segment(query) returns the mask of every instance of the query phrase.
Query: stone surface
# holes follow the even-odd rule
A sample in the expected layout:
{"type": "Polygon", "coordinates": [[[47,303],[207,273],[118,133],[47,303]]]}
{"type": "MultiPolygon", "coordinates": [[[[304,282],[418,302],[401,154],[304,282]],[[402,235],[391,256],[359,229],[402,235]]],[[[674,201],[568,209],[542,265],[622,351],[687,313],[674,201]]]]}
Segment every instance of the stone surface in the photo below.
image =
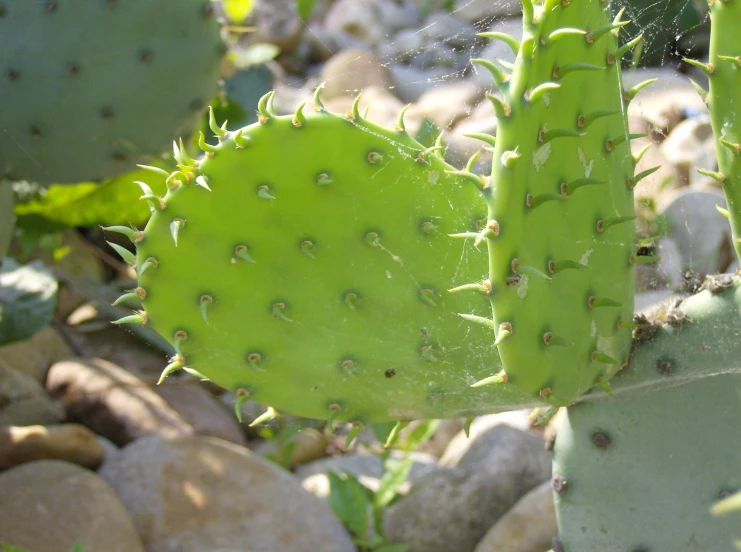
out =
{"type": "Polygon", "coordinates": [[[49,396],[39,382],[31,376],[14,369],[4,361],[0,359],[0,426],[8,426],[15,425],[22,426],[40,424],[53,424],[64,420],[65,414],[63,406],[49,396]]]}
{"type": "Polygon", "coordinates": [[[56,362],[75,355],[62,335],[60,335],[52,326],[46,326],[27,340],[19,341],[0,347],[0,358],[15,369],[27,374],[43,385],[49,367],[56,362]]]}
{"type": "Polygon", "coordinates": [[[681,174],[685,183],[689,183],[689,172],[693,165],[697,151],[701,149],[703,143],[713,136],[709,118],[707,115],[686,119],[679,123],[662,143],[660,147],[663,155],[681,174]]]}
{"type": "MultiPolygon", "coordinates": [[[[331,470],[336,473],[347,472],[358,477],[361,483],[372,489],[377,491],[384,469],[380,456],[372,454],[346,454],[326,458],[315,461],[297,468],[295,473],[301,481],[303,488],[315,495],[324,498],[329,495],[330,487],[327,475],[331,470]]],[[[414,452],[408,455],[412,462],[409,478],[413,478],[436,465],[436,457],[424,453],[414,452]]],[[[391,452],[391,459],[400,460],[404,458],[404,454],[398,451],[391,452]]],[[[407,492],[411,485],[407,484],[402,487],[402,492],[407,492]]]]}
{"type": "Polygon", "coordinates": [[[472,23],[495,17],[504,17],[521,15],[522,4],[517,0],[498,0],[494,2],[490,0],[457,0],[455,4],[455,13],[459,18],[472,23]]]}
{"type": "Polygon", "coordinates": [[[47,388],[52,395],[60,398],[66,408],[69,419],[83,424],[120,446],[140,437],[151,435],[173,436],[193,433],[193,428],[172,408],[143,381],[115,364],[100,359],[80,360],[61,361],[52,366],[47,377],[47,388]]]}
{"type": "Polygon", "coordinates": [[[96,468],[102,463],[104,455],[104,448],[98,441],[95,434],[85,427],[77,424],[62,424],[50,426],[10,426],[0,427],[0,471],[19,465],[37,460],[62,460],[92,469],[96,468]]]}
{"type": "MultiPolygon", "coordinates": [[[[399,114],[405,105],[388,90],[374,86],[364,89],[359,104],[361,115],[368,109],[367,119],[386,128],[391,128],[397,123],[399,114]]],[[[347,113],[351,108],[355,98],[351,96],[342,96],[325,101],[325,107],[330,111],[343,114],[347,113]]],[[[413,117],[406,118],[410,134],[414,134],[413,129],[419,126],[413,117]]]]}
{"type": "Polygon", "coordinates": [[[249,44],[262,43],[272,43],[280,48],[282,54],[288,54],[295,50],[301,39],[303,28],[303,23],[294,8],[295,0],[255,0],[252,11],[247,20],[247,25],[255,27],[254,31],[245,36],[249,44]]]}
{"type": "Polygon", "coordinates": [[[348,34],[370,46],[376,46],[384,39],[385,33],[381,12],[373,0],[338,0],[331,7],[327,13],[324,22],[325,26],[332,31],[340,31],[348,34]]]}
{"type": "Polygon", "coordinates": [[[164,399],[171,408],[175,410],[186,423],[190,424],[197,434],[217,437],[244,446],[246,442],[246,438],[233,410],[229,411],[215,398],[201,386],[200,382],[190,377],[185,378],[169,376],[163,383],[152,388],[158,395],[164,399]]]}
{"type": "Polygon", "coordinates": [[[70,463],[53,460],[43,460],[22,465],[0,474],[0,540],[26,549],[30,552],[68,552],[78,540],[88,552],[144,552],[144,548],[126,511],[108,484],[93,473],[70,463]]]}
{"type": "Polygon", "coordinates": [[[190,436],[166,440],[154,437],[141,439],[124,448],[109,462],[103,464],[100,473],[114,488],[134,520],[148,552],[241,552],[247,549],[251,552],[355,552],[354,548],[344,528],[325,502],[304,491],[298,481],[289,473],[243,448],[211,437],[190,436]]]}
{"type": "Polygon", "coordinates": [[[424,22],[424,26],[421,31],[425,38],[437,41],[442,41],[446,44],[457,47],[469,48],[474,42],[478,40],[476,27],[470,23],[460,18],[455,14],[447,11],[437,11],[430,14],[424,22]]]}
{"type": "Polygon", "coordinates": [[[294,435],[284,443],[276,440],[266,441],[260,445],[253,451],[262,456],[283,459],[285,455],[289,457],[287,461],[290,466],[296,466],[310,462],[325,455],[328,444],[328,440],[323,433],[313,428],[304,428],[294,435]]]}
{"type": "Polygon", "coordinates": [[[550,481],[546,481],[532,490],[516,503],[486,534],[476,547],[474,552],[543,552],[550,549],[552,541],[558,531],[550,481]]]}
{"type": "Polygon", "coordinates": [[[364,89],[371,86],[386,88],[394,85],[388,70],[375,54],[353,49],[348,49],[335,55],[327,61],[320,74],[320,78],[324,85],[321,98],[328,99],[340,96],[355,96],[364,89]]]}
{"type": "Polygon", "coordinates": [[[436,67],[428,69],[421,69],[398,63],[390,63],[388,66],[393,82],[393,93],[405,103],[411,103],[416,102],[423,93],[433,88],[444,79],[448,72],[445,68],[436,67]]]}
{"type": "Polygon", "coordinates": [[[442,83],[429,89],[422,94],[416,103],[407,112],[410,117],[423,117],[433,122],[440,130],[452,128],[458,122],[471,114],[472,109],[483,96],[484,92],[476,84],[464,81],[442,83]]]}
{"type": "Polygon", "coordinates": [[[391,542],[411,544],[409,552],[438,552],[442,550],[454,550],[458,552],[473,552],[476,545],[496,521],[527,492],[551,476],[550,455],[545,449],[543,436],[499,423],[472,439],[467,449],[459,454],[451,455],[444,466],[445,454],[441,462],[441,467],[427,472],[415,479],[409,495],[401,499],[389,511],[385,521],[386,534],[391,542]]]}

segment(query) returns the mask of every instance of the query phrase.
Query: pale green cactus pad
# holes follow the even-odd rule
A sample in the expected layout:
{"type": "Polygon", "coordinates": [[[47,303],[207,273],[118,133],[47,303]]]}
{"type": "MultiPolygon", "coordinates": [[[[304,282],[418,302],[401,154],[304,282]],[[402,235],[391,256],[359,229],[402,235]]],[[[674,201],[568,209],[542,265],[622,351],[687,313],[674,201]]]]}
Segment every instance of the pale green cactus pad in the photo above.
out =
{"type": "Polygon", "coordinates": [[[222,49],[219,26],[209,0],[93,0],[0,0],[0,129],[0,177],[29,180],[44,184],[94,181],[132,170],[133,163],[147,155],[157,155],[166,149],[173,138],[189,133],[216,92],[222,49]]]}
{"type": "Polygon", "coordinates": [[[608,552],[643,551],[729,551],[738,532],[738,519],[733,516],[712,516],[711,509],[717,501],[741,489],[741,444],[738,427],[741,411],[741,363],[739,359],[741,288],[737,277],[714,277],[709,289],[683,301],[678,308],[668,308],[661,317],[666,323],[653,338],[638,348],[629,368],[614,379],[615,387],[658,376],[664,380],[665,389],[635,387],[631,393],[619,393],[612,399],[591,401],[588,394],[583,402],[567,409],[556,434],[554,449],[553,482],[559,529],[559,550],[566,552],[597,550],[608,552]]]}

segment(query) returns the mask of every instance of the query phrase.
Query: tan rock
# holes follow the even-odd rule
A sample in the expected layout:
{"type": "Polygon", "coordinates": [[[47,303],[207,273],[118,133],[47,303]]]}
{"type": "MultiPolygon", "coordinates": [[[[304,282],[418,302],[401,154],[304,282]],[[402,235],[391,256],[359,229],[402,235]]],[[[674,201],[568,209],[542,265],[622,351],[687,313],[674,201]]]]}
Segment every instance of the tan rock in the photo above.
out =
{"type": "Polygon", "coordinates": [[[58,423],[64,419],[65,413],[61,404],[50,397],[41,385],[31,376],[14,369],[4,361],[0,359],[0,426],[46,424],[58,423]]]}
{"type": "Polygon", "coordinates": [[[16,342],[0,347],[0,358],[15,369],[32,377],[40,383],[44,383],[48,369],[54,363],[75,355],[64,337],[51,326],[46,326],[27,340],[16,342]]]}
{"type": "Polygon", "coordinates": [[[325,456],[328,443],[327,439],[324,434],[313,428],[304,428],[284,443],[278,442],[277,440],[267,441],[255,449],[256,453],[266,457],[271,456],[282,460],[284,454],[290,454],[290,466],[300,465],[325,456]]]}
{"type": "Polygon", "coordinates": [[[38,460],[63,460],[92,469],[97,468],[102,462],[104,455],[104,451],[95,434],[85,427],[77,424],[63,424],[48,426],[14,426],[0,427],[0,470],[4,470],[18,465],[38,460]]]}
{"type": "Polygon", "coordinates": [[[0,540],[35,552],[68,552],[78,540],[88,552],[145,552],[132,522],[124,508],[109,485],[93,473],[70,463],[53,460],[43,460],[24,464],[0,474],[0,540]]]}
{"type": "Polygon", "coordinates": [[[353,96],[368,87],[375,86],[386,88],[393,86],[393,81],[388,70],[375,54],[355,49],[350,49],[338,53],[328,60],[322,70],[320,78],[325,85],[322,94],[323,98],[328,99],[340,96],[353,96]]]}

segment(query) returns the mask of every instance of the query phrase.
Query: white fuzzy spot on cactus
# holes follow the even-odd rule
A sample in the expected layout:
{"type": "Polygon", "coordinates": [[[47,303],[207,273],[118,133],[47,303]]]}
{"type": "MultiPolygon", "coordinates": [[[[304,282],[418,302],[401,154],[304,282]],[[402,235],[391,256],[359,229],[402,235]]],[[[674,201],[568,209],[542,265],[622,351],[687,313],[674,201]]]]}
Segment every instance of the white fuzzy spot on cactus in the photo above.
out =
{"type": "Polygon", "coordinates": [[[594,338],[597,334],[597,326],[595,321],[593,320],[592,319],[591,326],[591,337],[594,338]]]}
{"type": "Polygon", "coordinates": [[[551,144],[552,143],[548,142],[536,150],[533,154],[533,164],[536,172],[539,172],[541,167],[543,166],[549,157],[551,152],[551,144]]]}
{"type": "Polygon", "coordinates": [[[387,278],[391,279],[392,277],[392,275],[390,271],[388,270],[386,270],[386,274],[387,278]]]}
{"type": "Polygon", "coordinates": [[[440,172],[438,171],[431,171],[428,173],[427,180],[431,187],[434,187],[437,183],[440,177],[440,172]]]}
{"type": "Polygon", "coordinates": [[[594,160],[588,161],[584,152],[579,146],[578,148],[578,153],[580,161],[584,168],[585,172],[585,178],[589,178],[594,166],[594,160]]]}
{"type": "Polygon", "coordinates": [[[579,262],[583,265],[588,266],[589,258],[595,249],[591,248],[590,248],[583,254],[579,262]]]}
{"type": "Polygon", "coordinates": [[[547,108],[548,107],[550,106],[550,94],[551,93],[547,92],[543,94],[542,99],[547,108]]]}
{"type": "Polygon", "coordinates": [[[528,276],[523,274],[520,277],[519,282],[517,286],[517,293],[519,298],[523,299],[526,297],[528,289],[528,276]]]}

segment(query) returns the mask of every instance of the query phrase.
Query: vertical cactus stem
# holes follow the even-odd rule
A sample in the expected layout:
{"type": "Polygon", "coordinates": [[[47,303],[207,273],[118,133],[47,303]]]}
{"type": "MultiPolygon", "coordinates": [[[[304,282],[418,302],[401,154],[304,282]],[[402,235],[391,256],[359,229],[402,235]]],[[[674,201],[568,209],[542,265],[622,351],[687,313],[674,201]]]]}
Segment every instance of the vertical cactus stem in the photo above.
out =
{"type": "Polygon", "coordinates": [[[198,145],[201,150],[205,152],[206,156],[211,157],[219,149],[215,146],[211,145],[207,143],[204,133],[201,131],[199,131],[198,145]]]}
{"type": "Polygon", "coordinates": [[[271,119],[275,113],[272,108],[272,100],[274,96],[274,90],[261,97],[258,103],[257,114],[258,112],[258,120],[260,124],[267,124],[271,119]]]}
{"type": "Polygon", "coordinates": [[[313,104],[314,104],[313,108],[315,112],[326,111],[325,107],[321,100],[321,90],[325,87],[324,83],[320,83],[317,87],[314,92],[313,97],[313,104]]]}
{"type": "Polygon", "coordinates": [[[266,185],[262,185],[257,188],[257,196],[262,199],[273,200],[276,198],[272,193],[270,187],[266,185]]]}
{"type": "Polygon", "coordinates": [[[145,289],[141,287],[136,287],[138,288],[133,289],[116,299],[112,304],[112,306],[117,306],[125,302],[133,302],[140,303],[145,300],[147,294],[146,293],[145,289]]]}
{"type": "Polygon", "coordinates": [[[153,257],[149,257],[137,269],[137,275],[139,278],[144,274],[149,271],[158,267],[158,261],[153,257]]]}
{"type": "Polygon", "coordinates": [[[475,383],[471,384],[471,387],[484,387],[488,385],[500,385],[509,381],[509,377],[505,371],[503,369],[497,373],[493,375],[478,381],[475,383]]]}
{"type": "Polygon", "coordinates": [[[138,311],[133,314],[126,316],[111,322],[116,325],[129,324],[133,324],[146,325],[148,321],[147,313],[144,311],[138,311]]]}
{"type": "Polygon", "coordinates": [[[209,325],[209,321],[208,317],[210,309],[214,302],[213,296],[207,295],[202,295],[199,300],[199,306],[201,315],[205,323],[209,325]]]}
{"type": "Polygon", "coordinates": [[[297,108],[294,114],[292,121],[293,126],[297,128],[303,127],[306,123],[306,118],[303,112],[304,107],[306,102],[302,102],[297,108]]]}
{"type": "Polygon", "coordinates": [[[358,304],[359,298],[356,292],[346,292],[343,297],[343,302],[347,308],[352,311],[356,311],[358,304]]]}
{"type": "Polygon", "coordinates": [[[173,241],[176,248],[178,244],[178,239],[180,230],[185,226],[185,221],[180,218],[174,218],[169,227],[171,236],[173,241]]]}
{"type": "Polygon", "coordinates": [[[316,180],[316,184],[320,186],[323,186],[328,185],[333,182],[333,181],[329,174],[325,173],[321,173],[317,175],[316,180]]]}
{"type": "Polygon", "coordinates": [[[166,179],[170,176],[170,173],[158,167],[151,166],[147,165],[137,164],[140,169],[153,173],[166,179]]]}
{"type": "Polygon", "coordinates": [[[608,65],[613,65],[619,60],[627,53],[633,49],[639,42],[643,40],[643,35],[641,34],[636,37],[630,41],[626,43],[613,52],[609,52],[606,60],[608,65]]]}
{"type": "Polygon", "coordinates": [[[384,449],[388,449],[395,443],[398,438],[400,433],[404,428],[408,426],[409,422],[407,421],[398,421],[394,426],[388,436],[386,441],[383,446],[384,449]]]}
{"type": "Polygon", "coordinates": [[[242,423],[243,421],[242,412],[242,408],[245,403],[249,401],[251,394],[247,389],[243,388],[236,389],[235,414],[239,422],[242,423]]]}
{"type": "Polygon", "coordinates": [[[528,91],[526,91],[524,96],[526,100],[533,104],[537,103],[539,100],[543,99],[544,95],[561,87],[561,85],[557,83],[551,82],[545,82],[528,91]]]}
{"type": "Polygon", "coordinates": [[[523,19],[523,24],[527,26],[527,25],[531,25],[535,22],[533,21],[534,17],[534,8],[533,3],[529,0],[520,0],[522,5],[523,19]]]}
{"type": "Polygon", "coordinates": [[[502,119],[506,118],[510,116],[512,110],[510,105],[496,96],[486,91],[485,95],[490,101],[494,107],[495,112],[498,119],[502,119]]]}
{"type": "Polygon", "coordinates": [[[176,371],[183,368],[185,365],[186,360],[182,355],[177,354],[171,358],[169,364],[165,368],[161,374],[157,383],[157,385],[162,384],[167,376],[176,371]]]}
{"type": "Polygon", "coordinates": [[[179,330],[174,333],[173,338],[173,347],[176,352],[177,353],[182,355],[182,346],[188,339],[188,334],[183,330],[179,330]]]}
{"type": "Polygon", "coordinates": [[[493,40],[500,40],[510,47],[510,48],[516,57],[519,54],[520,48],[520,42],[513,36],[505,33],[497,32],[485,32],[483,33],[478,33],[477,36],[493,40]]]}
{"type": "Polygon", "coordinates": [[[497,347],[503,342],[507,339],[512,336],[513,332],[513,327],[511,323],[507,322],[504,322],[499,325],[495,340],[492,347],[497,347]]]}
{"type": "Polygon", "coordinates": [[[594,296],[589,296],[587,302],[588,308],[592,309],[602,307],[622,307],[622,303],[608,298],[601,298],[594,296]]]}
{"type": "Polygon", "coordinates": [[[210,192],[212,191],[209,185],[209,180],[207,179],[209,178],[204,175],[200,175],[196,177],[195,181],[196,185],[200,186],[201,187],[210,192]]]}
{"type": "Polygon", "coordinates": [[[587,34],[587,32],[583,30],[574,28],[560,28],[551,32],[547,37],[543,36],[540,41],[542,46],[548,47],[552,46],[556,42],[566,37],[583,36],[587,34]]]}
{"type": "Polygon", "coordinates": [[[406,113],[412,104],[406,104],[402,109],[398,117],[397,122],[394,128],[396,131],[401,133],[406,131],[405,121],[404,120],[406,113]]]}
{"type": "Polygon", "coordinates": [[[621,112],[617,110],[600,110],[584,115],[580,115],[577,120],[577,126],[580,128],[586,128],[597,119],[608,116],[615,115],[619,114],[621,112]]]}
{"type": "Polygon", "coordinates": [[[656,82],[659,78],[652,78],[637,84],[633,87],[624,91],[623,95],[625,100],[627,104],[628,103],[633,100],[638,93],[644,88],[656,82]]]}
{"type": "Polygon", "coordinates": [[[503,153],[501,159],[503,165],[508,169],[514,169],[521,155],[517,149],[513,150],[508,150],[503,153]]]}
{"type": "Polygon", "coordinates": [[[102,230],[110,232],[114,232],[119,233],[126,236],[133,243],[140,243],[144,238],[144,232],[131,227],[121,226],[111,226],[109,227],[101,227],[102,230]]]}
{"type": "Polygon", "coordinates": [[[300,243],[300,249],[301,253],[310,258],[315,259],[314,253],[315,245],[311,240],[305,240],[300,243]]]}
{"type": "Polygon", "coordinates": [[[121,258],[130,266],[136,266],[136,257],[134,253],[123,247],[117,244],[110,242],[106,241],[107,244],[118,253],[121,258]]]}
{"type": "Polygon", "coordinates": [[[359,421],[354,421],[346,437],[346,438],[343,450],[347,451],[354,440],[362,431],[366,427],[363,423],[359,421]]]}
{"type": "Polygon", "coordinates": [[[571,347],[575,344],[560,336],[556,335],[551,332],[545,332],[543,335],[543,341],[546,346],[556,346],[571,347]]]}
{"type": "Polygon", "coordinates": [[[378,165],[382,163],[384,158],[383,155],[377,152],[371,151],[373,152],[368,153],[367,157],[367,161],[371,164],[376,165],[378,165]]]}
{"type": "Polygon", "coordinates": [[[247,136],[243,134],[243,129],[238,129],[235,133],[233,139],[236,149],[242,149],[249,145],[251,141],[251,137],[247,136]]]}
{"type": "Polygon", "coordinates": [[[637,218],[634,216],[626,216],[622,217],[614,217],[603,219],[598,220],[596,225],[596,229],[598,233],[602,233],[611,227],[619,224],[627,222],[633,221],[637,218]]]}
{"type": "Polygon", "coordinates": [[[209,127],[213,134],[218,137],[220,141],[224,140],[228,133],[226,129],[226,120],[221,128],[219,127],[216,121],[215,114],[212,106],[209,106],[208,111],[208,121],[209,127]]]}
{"type": "Polygon", "coordinates": [[[434,300],[435,294],[435,290],[428,288],[426,288],[421,290],[419,295],[421,300],[426,304],[430,306],[436,307],[437,303],[434,300]]]}
{"type": "Polygon", "coordinates": [[[235,247],[234,252],[235,258],[231,259],[233,264],[241,260],[251,263],[255,263],[256,262],[249,253],[249,248],[245,245],[239,245],[235,247]]]}
{"type": "Polygon", "coordinates": [[[255,427],[261,424],[267,423],[279,417],[280,415],[274,408],[268,407],[266,411],[261,415],[256,418],[249,425],[249,427],[255,427]]]}
{"type": "Polygon", "coordinates": [[[476,235],[476,239],[474,243],[474,247],[478,247],[485,240],[492,240],[499,236],[500,231],[500,227],[499,223],[495,220],[489,220],[483,229],[476,235]]]}
{"type": "Polygon", "coordinates": [[[261,367],[262,361],[262,354],[254,352],[247,355],[247,362],[251,369],[258,372],[265,372],[264,368],[261,367]]]}
{"type": "Polygon", "coordinates": [[[277,302],[272,305],[271,309],[271,313],[274,318],[277,318],[286,322],[293,322],[293,320],[289,319],[286,314],[287,307],[285,303],[281,302],[277,302]]]}
{"type": "Polygon", "coordinates": [[[471,58],[470,61],[472,64],[477,65],[487,70],[492,76],[497,86],[501,87],[510,80],[511,76],[505,72],[495,64],[489,60],[477,58],[471,58]]]}

